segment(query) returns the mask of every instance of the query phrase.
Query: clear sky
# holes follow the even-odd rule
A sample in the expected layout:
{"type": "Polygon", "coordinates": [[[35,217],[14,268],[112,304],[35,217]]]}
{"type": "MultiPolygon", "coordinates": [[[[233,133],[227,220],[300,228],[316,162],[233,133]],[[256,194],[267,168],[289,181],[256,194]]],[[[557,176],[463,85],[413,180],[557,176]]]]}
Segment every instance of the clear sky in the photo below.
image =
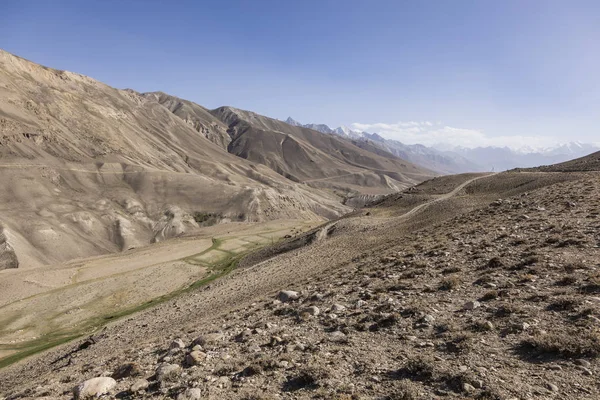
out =
{"type": "Polygon", "coordinates": [[[0,7],[0,48],[44,65],[85,74],[116,87],[147,91],[159,90],[192,100],[211,109],[226,104],[285,120],[288,115],[302,122],[326,123],[332,126],[345,124],[409,142],[431,143],[442,140],[465,145],[497,144],[534,145],[574,140],[600,143],[600,0],[408,1],[247,0],[243,1],[109,1],[19,1],[4,1],[0,7]]]}

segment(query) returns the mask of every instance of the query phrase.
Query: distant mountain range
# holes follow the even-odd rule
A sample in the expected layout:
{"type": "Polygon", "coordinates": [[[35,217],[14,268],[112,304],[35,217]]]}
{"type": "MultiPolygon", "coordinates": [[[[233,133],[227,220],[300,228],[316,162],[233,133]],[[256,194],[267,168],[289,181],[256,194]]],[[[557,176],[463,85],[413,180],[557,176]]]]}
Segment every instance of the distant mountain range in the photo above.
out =
{"type": "Polygon", "coordinates": [[[571,142],[554,147],[541,150],[524,150],[518,151],[505,147],[488,147],[466,148],[455,147],[451,150],[456,153],[489,171],[501,171],[520,167],[524,168],[555,164],[586,156],[592,153],[597,152],[600,148],[592,144],[571,142]]]}
{"type": "Polygon", "coordinates": [[[524,148],[518,151],[505,147],[484,147],[468,148],[442,144],[430,147],[419,144],[413,144],[409,145],[392,139],[386,139],[376,133],[363,132],[351,129],[346,126],[341,126],[333,129],[324,124],[302,124],[290,117],[285,122],[291,125],[316,130],[323,133],[337,135],[351,140],[360,147],[362,143],[374,144],[400,158],[404,159],[431,170],[444,174],[489,171],[501,171],[521,167],[525,168],[559,163],[585,156],[600,150],[599,146],[587,143],[571,142],[542,150],[524,148]]]}

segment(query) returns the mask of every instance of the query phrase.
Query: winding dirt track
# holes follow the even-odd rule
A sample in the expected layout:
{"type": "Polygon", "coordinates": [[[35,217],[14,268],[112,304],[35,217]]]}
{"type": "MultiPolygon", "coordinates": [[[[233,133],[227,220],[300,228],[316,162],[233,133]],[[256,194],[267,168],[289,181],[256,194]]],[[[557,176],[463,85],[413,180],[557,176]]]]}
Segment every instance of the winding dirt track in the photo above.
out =
{"type": "Polygon", "coordinates": [[[494,175],[493,173],[475,177],[461,184],[454,189],[452,191],[425,203],[419,205],[413,208],[400,217],[407,218],[428,207],[435,203],[443,201],[448,199],[456,195],[463,189],[470,184],[480,179],[494,175]]]}

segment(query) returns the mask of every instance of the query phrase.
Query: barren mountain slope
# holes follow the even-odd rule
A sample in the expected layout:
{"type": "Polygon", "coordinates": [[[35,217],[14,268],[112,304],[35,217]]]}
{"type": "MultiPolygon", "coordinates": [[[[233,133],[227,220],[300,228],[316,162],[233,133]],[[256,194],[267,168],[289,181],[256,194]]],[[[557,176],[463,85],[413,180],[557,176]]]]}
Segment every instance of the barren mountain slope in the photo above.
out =
{"type": "Polygon", "coordinates": [[[242,262],[237,271],[203,288],[111,325],[90,339],[67,345],[0,371],[0,392],[9,399],[39,397],[70,398],[71,389],[86,379],[113,375],[117,380],[112,395],[145,398],[269,399],[273,398],[454,399],[595,399],[600,395],[595,376],[599,370],[600,351],[597,265],[599,256],[600,179],[597,172],[579,173],[508,172],[491,176],[472,175],[441,178],[371,208],[327,224],[301,241],[297,239],[265,250],[242,262]]]}
{"type": "Polygon", "coordinates": [[[251,112],[228,107],[221,107],[211,112],[228,125],[232,141],[229,145],[229,151],[244,158],[264,164],[281,174],[297,182],[306,182],[313,186],[326,187],[343,190],[348,189],[360,192],[360,188],[369,187],[375,192],[389,192],[406,187],[424,180],[436,174],[396,157],[374,146],[360,148],[350,141],[310,129],[290,125],[284,122],[262,116],[251,112]]]}
{"type": "Polygon", "coordinates": [[[587,156],[561,163],[547,166],[542,166],[535,168],[529,170],[537,170],[547,172],[559,172],[582,171],[596,171],[600,170],[600,152],[596,152],[587,156]]]}
{"type": "Polygon", "coordinates": [[[0,244],[0,268],[33,266],[128,249],[181,234],[198,226],[192,217],[195,212],[216,215],[219,221],[260,221],[280,218],[317,219],[339,215],[349,209],[340,203],[341,198],[288,180],[268,168],[237,157],[211,141],[226,143],[226,126],[200,108],[186,103],[180,107],[170,103],[160,104],[161,96],[140,95],[130,90],[118,90],[79,74],[47,68],[0,50],[0,228],[3,238],[0,244]],[[189,110],[205,122],[177,116],[178,110],[189,110]]]}
{"type": "Polygon", "coordinates": [[[231,140],[227,132],[228,126],[212,115],[209,110],[195,103],[160,92],[154,92],[141,94],[144,98],[156,101],[164,106],[174,114],[183,120],[208,139],[226,150],[231,140]]]}

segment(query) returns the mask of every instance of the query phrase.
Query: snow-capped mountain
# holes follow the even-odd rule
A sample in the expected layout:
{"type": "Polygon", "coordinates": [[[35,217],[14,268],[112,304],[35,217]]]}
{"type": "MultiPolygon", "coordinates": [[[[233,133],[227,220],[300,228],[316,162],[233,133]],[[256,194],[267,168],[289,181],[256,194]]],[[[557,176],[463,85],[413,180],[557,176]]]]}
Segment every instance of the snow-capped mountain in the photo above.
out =
{"type": "Polygon", "coordinates": [[[541,149],[530,149],[522,148],[517,150],[506,147],[480,147],[474,148],[454,147],[452,151],[477,164],[482,166],[485,170],[501,171],[521,167],[525,168],[558,163],[585,156],[600,150],[598,146],[591,144],[576,142],[570,142],[553,147],[541,149]]]}
{"type": "Polygon", "coordinates": [[[351,129],[346,126],[341,126],[333,130],[333,133],[338,135],[355,139],[358,139],[364,137],[363,132],[357,131],[351,129]]]}
{"type": "Polygon", "coordinates": [[[294,126],[298,126],[302,127],[304,126],[292,118],[290,117],[288,117],[285,122],[290,125],[294,126]]]}
{"type": "Polygon", "coordinates": [[[315,130],[320,132],[329,134],[333,133],[333,130],[331,128],[324,124],[305,124],[307,125],[303,125],[303,127],[315,130]]]}
{"type": "Polygon", "coordinates": [[[479,147],[473,148],[457,147],[447,143],[443,143],[430,147],[419,144],[408,145],[398,141],[384,138],[376,133],[370,133],[353,130],[345,125],[332,129],[324,124],[301,124],[290,117],[285,121],[289,124],[316,130],[323,133],[338,135],[354,141],[360,146],[361,142],[374,144],[378,147],[398,157],[438,172],[447,174],[467,172],[500,171],[521,167],[525,168],[558,163],[585,156],[600,150],[600,145],[580,142],[575,142],[564,143],[553,147],[538,149],[524,147],[517,149],[513,149],[506,147],[479,147]]]}
{"type": "Polygon", "coordinates": [[[483,171],[482,167],[475,164],[455,153],[441,151],[421,145],[406,145],[398,141],[386,139],[376,133],[370,133],[353,130],[346,126],[341,126],[333,129],[324,124],[302,124],[290,117],[285,122],[294,126],[299,126],[319,131],[319,132],[341,136],[353,141],[359,147],[366,147],[373,145],[390,153],[400,158],[414,163],[434,171],[444,174],[449,174],[476,171],[483,171]]]}

